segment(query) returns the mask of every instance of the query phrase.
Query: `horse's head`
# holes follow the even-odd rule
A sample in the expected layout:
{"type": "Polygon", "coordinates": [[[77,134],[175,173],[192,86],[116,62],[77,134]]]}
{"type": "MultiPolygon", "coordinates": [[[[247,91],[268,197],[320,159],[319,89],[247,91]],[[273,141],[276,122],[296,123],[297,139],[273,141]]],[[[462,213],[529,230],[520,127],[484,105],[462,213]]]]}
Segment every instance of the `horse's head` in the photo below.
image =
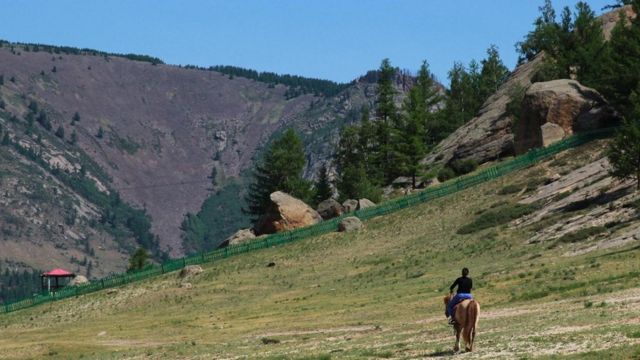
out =
{"type": "Polygon", "coordinates": [[[443,300],[444,300],[444,304],[447,305],[450,301],[452,297],[452,296],[451,292],[450,294],[446,295],[443,300]]]}

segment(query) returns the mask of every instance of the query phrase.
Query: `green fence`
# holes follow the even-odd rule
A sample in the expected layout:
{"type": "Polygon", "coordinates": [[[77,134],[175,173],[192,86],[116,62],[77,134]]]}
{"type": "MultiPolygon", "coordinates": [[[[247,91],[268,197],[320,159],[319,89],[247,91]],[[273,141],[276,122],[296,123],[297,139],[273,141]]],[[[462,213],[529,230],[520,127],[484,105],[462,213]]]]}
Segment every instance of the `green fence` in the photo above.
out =
{"type": "Polygon", "coordinates": [[[41,294],[18,301],[0,306],[0,313],[7,313],[41,304],[127,284],[181,269],[186,266],[207,263],[256,250],[298,241],[311,237],[336,231],[341,220],[347,216],[356,216],[363,220],[387,214],[452,194],[530,166],[542,160],[560,152],[586,143],[596,139],[609,137],[615,132],[614,127],[582,134],[575,135],[545,148],[531,150],[527,153],[489,168],[444,183],[420,192],[382,203],[376,206],[363,209],[311,226],[290,231],[271,235],[257,240],[183,258],[168,261],[160,265],[155,265],[140,271],[136,272],[113,275],[85,284],[65,287],[55,293],[41,294]]]}

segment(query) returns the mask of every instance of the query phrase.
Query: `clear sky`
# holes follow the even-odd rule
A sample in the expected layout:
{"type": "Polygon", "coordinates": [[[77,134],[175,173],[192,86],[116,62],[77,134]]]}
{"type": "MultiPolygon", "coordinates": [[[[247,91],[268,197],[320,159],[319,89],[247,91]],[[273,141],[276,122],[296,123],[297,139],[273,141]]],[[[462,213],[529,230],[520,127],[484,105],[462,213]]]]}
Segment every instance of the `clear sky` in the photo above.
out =
{"type": "MultiPolygon", "coordinates": [[[[454,61],[481,60],[489,44],[496,44],[506,65],[513,69],[517,59],[514,46],[531,28],[543,0],[231,0],[224,1],[203,0],[1,0],[0,37],[6,40],[92,48],[109,52],[146,54],[158,57],[171,64],[218,65],[235,65],[259,70],[294,74],[346,82],[378,67],[383,58],[390,58],[393,65],[414,71],[425,58],[440,81],[447,82],[446,75],[454,61]]],[[[598,14],[604,6],[616,0],[586,0],[598,14]]],[[[574,6],[577,0],[553,0],[558,14],[563,6],[574,6]]]]}

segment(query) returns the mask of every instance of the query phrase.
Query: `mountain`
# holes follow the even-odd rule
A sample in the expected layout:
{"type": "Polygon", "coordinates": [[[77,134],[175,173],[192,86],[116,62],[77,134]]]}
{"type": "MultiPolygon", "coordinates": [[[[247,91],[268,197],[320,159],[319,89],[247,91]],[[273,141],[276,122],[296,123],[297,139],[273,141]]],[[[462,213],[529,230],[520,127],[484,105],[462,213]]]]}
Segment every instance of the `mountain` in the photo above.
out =
{"type": "MultiPolygon", "coordinates": [[[[304,138],[308,156],[307,177],[312,178],[321,163],[329,159],[340,125],[357,120],[363,105],[373,106],[377,77],[374,71],[348,84],[337,84],[321,80],[271,75],[261,77],[238,68],[218,67],[207,69],[166,65],[158,59],[144,56],[108,54],[91,50],[0,42],[0,94],[3,107],[0,122],[14,145],[4,148],[2,161],[12,173],[2,183],[6,203],[25,205],[24,209],[14,207],[0,222],[4,229],[11,229],[14,216],[32,224],[29,231],[19,234],[7,232],[3,258],[12,268],[64,266],[86,270],[86,264],[91,261],[94,276],[125,268],[127,255],[141,243],[158,243],[157,257],[164,251],[175,257],[196,249],[183,248],[181,225],[187,213],[196,214],[204,209],[222,225],[215,242],[236,230],[236,221],[246,221],[240,211],[243,183],[262,146],[285,128],[294,127],[304,138]],[[81,189],[59,180],[60,175],[95,184],[97,198],[108,198],[110,203],[132,205],[126,214],[137,210],[135,223],[122,216],[116,236],[98,229],[105,217],[104,201],[87,198],[81,189]],[[52,192],[47,198],[26,200],[27,192],[10,190],[22,182],[52,192]],[[47,224],[46,213],[49,223],[62,224],[67,212],[82,213],[84,230],[47,224]],[[145,213],[152,227],[133,229],[145,213]],[[217,201],[216,196],[226,199],[207,208],[207,204],[217,201]],[[101,248],[113,248],[112,252],[103,256],[101,248]],[[233,221],[225,219],[228,212],[237,218],[233,221]],[[75,200],[72,209],[65,197],[75,200]],[[28,207],[38,207],[38,211],[29,212],[28,207]],[[98,239],[106,244],[97,246],[98,239]]],[[[399,100],[414,80],[408,75],[399,73],[396,77],[399,100]]]]}

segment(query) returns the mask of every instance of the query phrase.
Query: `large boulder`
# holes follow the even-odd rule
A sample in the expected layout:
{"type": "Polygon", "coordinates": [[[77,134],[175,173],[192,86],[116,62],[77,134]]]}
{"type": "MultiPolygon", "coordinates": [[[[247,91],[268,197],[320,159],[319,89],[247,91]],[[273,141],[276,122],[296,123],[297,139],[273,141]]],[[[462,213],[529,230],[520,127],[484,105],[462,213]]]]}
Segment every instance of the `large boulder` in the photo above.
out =
{"type": "Polygon", "coordinates": [[[532,148],[550,145],[578,131],[592,130],[608,126],[619,120],[618,116],[603,97],[595,90],[582,85],[576,81],[567,79],[562,79],[545,82],[534,83],[528,88],[522,101],[522,113],[515,130],[515,150],[518,155],[532,148]]]}
{"type": "Polygon", "coordinates": [[[365,198],[358,200],[358,210],[361,209],[362,209],[375,206],[376,204],[373,202],[365,198]]]}
{"type": "Polygon", "coordinates": [[[344,211],[344,209],[340,203],[331,197],[330,199],[325,200],[320,203],[317,208],[318,213],[320,214],[322,218],[326,220],[340,216],[344,211]]]}
{"type": "Polygon", "coordinates": [[[544,60],[542,53],[534,59],[517,67],[504,84],[492,95],[486,100],[476,116],[467,123],[459,128],[437,145],[435,149],[422,163],[428,165],[437,163],[448,164],[458,160],[472,160],[479,164],[513,154],[514,152],[512,126],[513,120],[507,111],[507,106],[517,92],[530,86],[534,77],[544,60]]]}
{"type": "Polygon", "coordinates": [[[356,211],[358,208],[358,201],[353,199],[347,199],[349,200],[345,200],[342,205],[345,213],[356,211]]]}
{"type": "Polygon", "coordinates": [[[347,232],[356,231],[362,228],[363,224],[361,220],[357,217],[347,217],[342,220],[339,224],[338,230],[341,232],[347,232]]]}
{"type": "Polygon", "coordinates": [[[256,238],[256,236],[252,229],[243,229],[239,230],[224,241],[223,243],[230,245],[240,244],[251,240],[256,238]]]}
{"type": "Polygon", "coordinates": [[[271,203],[265,214],[260,220],[255,228],[256,234],[268,234],[290,230],[315,224],[321,222],[322,218],[318,212],[302,201],[281,191],[277,191],[270,195],[271,203]]]}
{"type": "Polygon", "coordinates": [[[79,285],[89,283],[89,281],[85,276],[81,275],[76,275],[69,283],[69,285],[79,285]]]}
{"type": "Polygon", "coordinates": [[[180,272],[178,276],[180,279],[185,279],[199,274],[203,272],[203,270],[201,266],[197,265],[190,265],[185,267],[180,271],[180,272]]]}

